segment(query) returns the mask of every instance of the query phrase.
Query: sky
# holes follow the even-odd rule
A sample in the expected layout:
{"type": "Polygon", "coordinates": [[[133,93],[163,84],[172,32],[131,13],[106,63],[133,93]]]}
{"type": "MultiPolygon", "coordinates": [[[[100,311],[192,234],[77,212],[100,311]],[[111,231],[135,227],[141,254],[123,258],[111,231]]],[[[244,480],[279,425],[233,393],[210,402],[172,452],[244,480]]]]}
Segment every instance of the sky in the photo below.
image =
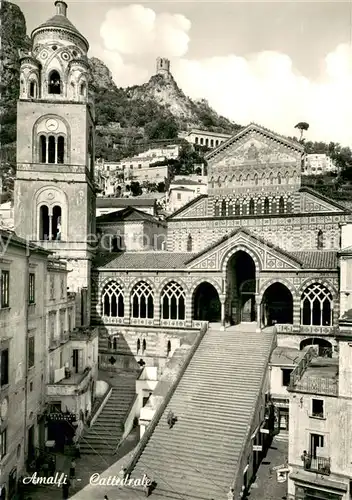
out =
{"type": "MultiPolygon", "coordinates": [[[[286,1],[266,2],[242,1],[212,2],[199,0],[174,2],[168,1],[133,3],[114,1],[68,1],[68,17],[90,43],[90,54],[104,61],[111,71],[115,82],[120,88],[143,83],[155,72],[156,56],[168,57],[171,63],[171,71],[180,88],[193,99],[205,98],[217,112],[242,125],[255,122],[284,135],[297,135],[296,124],[303,121],[311,125],[306,135],[307,140],[333,141],[352,147],[352,0],[341,2],[326,2],[286,1]]],[[[55,13],[54,1],[15,0],[26,17],[28,33],[55,13]]]]}

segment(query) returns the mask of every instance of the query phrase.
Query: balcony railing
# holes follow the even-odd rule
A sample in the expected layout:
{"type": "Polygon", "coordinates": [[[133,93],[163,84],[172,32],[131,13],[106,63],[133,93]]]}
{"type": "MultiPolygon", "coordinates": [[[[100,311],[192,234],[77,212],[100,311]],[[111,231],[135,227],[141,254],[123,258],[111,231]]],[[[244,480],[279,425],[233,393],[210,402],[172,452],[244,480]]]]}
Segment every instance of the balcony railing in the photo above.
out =
{"type": "Polygon", "coordinates": [[[294,385],[294,390],[299,391],[315,394],[337,396],[338,394],[338,380],[326,377],[309,376],[305,376],[303,380],[297,380],[294,385]]]}
{"type": "Polygon", "coordinates": [[[331,467],[331,460],[330,458],[322,457],[315,457],[311,454],[307,454],[304,458],[303,462],[305,470],[317,473],[324,475],[330,475],[331,467]]]}

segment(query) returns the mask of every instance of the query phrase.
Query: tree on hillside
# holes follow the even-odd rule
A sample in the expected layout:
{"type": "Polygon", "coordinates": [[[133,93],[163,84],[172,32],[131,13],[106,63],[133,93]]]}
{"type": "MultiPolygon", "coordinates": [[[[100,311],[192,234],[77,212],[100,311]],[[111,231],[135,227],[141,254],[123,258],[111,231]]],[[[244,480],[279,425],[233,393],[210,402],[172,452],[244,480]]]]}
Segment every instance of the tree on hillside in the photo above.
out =
{"type": "Polygon", "coordinates": [[[178,137],[178,126],[174,118],[163,118],[156,120],[152,121],[145,126],[145,134],[149,140],[153,140],[174,139],[178,137]]]}
{"type": "Polygon", "coordinates": [[[138,196],[142,194],[142,189],[139,183],[140,182],[132,181],[130,185],[130,190],[133,196],[138,196]]]}
{"type": "Polygon", "coordinates": [[[161,193],[165,192],[165,189],[166,187],[164,182],[159,182],[157,186],[157,190],[160,194],[161,193]]]}
{"type": "Polygon", "coordinates": [[[300,122],[296,124],[294,128],[298,128],[296,129],[300,130],[300,137],[299,141],[301,142],[303,138],[303,132],[308,130],[309,128],[309,124],[305,122],[300,122]]]}

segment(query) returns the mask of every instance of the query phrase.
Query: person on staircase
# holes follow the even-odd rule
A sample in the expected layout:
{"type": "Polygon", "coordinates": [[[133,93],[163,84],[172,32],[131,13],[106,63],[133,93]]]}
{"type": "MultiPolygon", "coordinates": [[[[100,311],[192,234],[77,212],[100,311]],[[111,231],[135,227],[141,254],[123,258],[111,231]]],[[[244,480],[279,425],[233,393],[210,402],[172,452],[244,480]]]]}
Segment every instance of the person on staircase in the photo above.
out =
{"type": "Polygon", "coordinates": [[[152,482],[149,477],[145,474],[144,476],[145,482],[144,486],[145,496],[148,498],[152,491],[152,482]]]}
{"type": "Polygon", "coordinates": [[[232,488],[231,487],[227,495],[227,499],[230,500],[234,500],[234,489],[232,488]]]}
{"type": "Polygon", "coordinates": [[[177,417],[174,415],[173,411],[170,410],[168,414],[167,421],[170,430],[171,430],[177,421],[177,417]]]}

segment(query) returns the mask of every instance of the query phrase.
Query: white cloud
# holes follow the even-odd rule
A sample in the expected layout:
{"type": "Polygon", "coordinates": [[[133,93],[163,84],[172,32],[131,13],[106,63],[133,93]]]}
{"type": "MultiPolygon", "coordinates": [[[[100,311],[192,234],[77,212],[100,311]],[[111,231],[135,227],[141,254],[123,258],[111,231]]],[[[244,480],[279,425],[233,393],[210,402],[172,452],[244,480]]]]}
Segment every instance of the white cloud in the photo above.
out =
{"type": "Polygon", "coordinates": [[[139,84],[147,80],[152,73],[148,58],[158,55],[171,58],[172,72],[179,85],[188,96],[195,98],[205,98],[217,112],[243,125],[253,121],[286,135],[298,134],[293,125],[303,120],[310,124],[307,139],[328,141],[332,140],[348,145],[352,145],[352,47],[343,43],[325,57],[324,73],[318,81],[312,81],[296,72],[292,61],[288,55],[272,51],[264,51],[245,58],[232,54],[220,57],[212,57],[195,60],[186,57],[188,49],[191,22],[181,14],[157,14],[151,9],[138,4],[109,10],[100,31],[105,47],[97,56],[103,59],[109,67],[118,86],[125,86],[139,84]]]}
{"type": "Polygon", "coordinates": [[[295,135],[294,127],[300,120],[310,123],[307,139],[328,141],[332,140],[348,145],[352,145],[352,101],[351,97],[352,87],[352,50],[347,44],[339,46],[325,57],[325,71],[320,81],[314,82],[295,72],[292,61],[287,55],[276,52],[264,52],[245,58],[235,56],[215,57],[196,61],[184,58],[176,61],[173,65],[173,74],[184,92],[194,98],[204,97],[220,113],[241,124],[246,124],[253,121],[286,135],[295,135]]]}
{"type": "Polygon", "coordinates": [[[188,50],[189,37],[187,33],[190,29],[191,25],[190,21],[184,16],[180,14],[156,14],[152,9],[139,5],[130,5],[126,7],[112,9],[108,11],[100,30],[105,46],[109,50],[115,50],[122,54],[126,55],[159,54],[161,50],[165,57],[183,56],[188,50]]]}

